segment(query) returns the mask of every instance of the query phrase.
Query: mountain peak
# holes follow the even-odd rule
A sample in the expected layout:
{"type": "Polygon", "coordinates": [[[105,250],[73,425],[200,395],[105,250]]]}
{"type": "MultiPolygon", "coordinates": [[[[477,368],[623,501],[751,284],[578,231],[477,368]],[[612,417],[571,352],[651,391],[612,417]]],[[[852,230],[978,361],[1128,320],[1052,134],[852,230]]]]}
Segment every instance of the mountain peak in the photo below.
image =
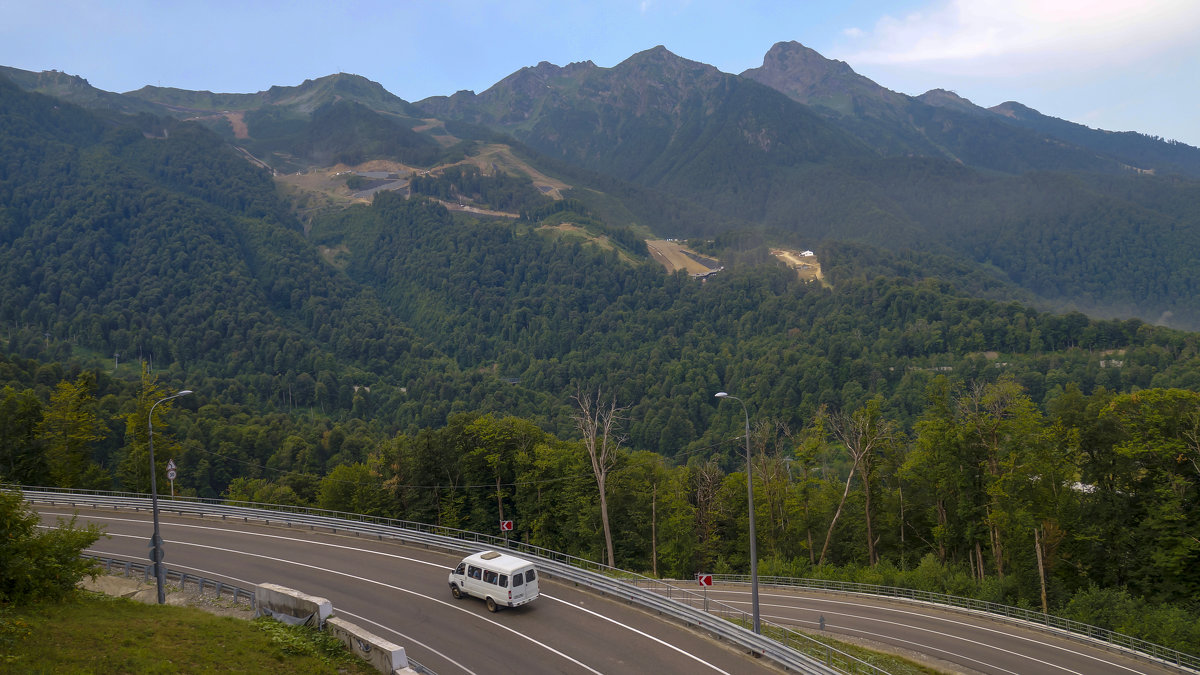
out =
{"type": "Polygon", "coordinates": [[[1007,101],[988,109],[999,115],[1013,119],[1029,119],[1037,116],[1041,116],[1041,113],[1020,103],[1013,101],[1007,101]]]}
{"type": "Polygon", "coordinates": [[[634,67],[645,67],[649,66],[656,67],[667,66],[678,68],[700,69],[705,71],[720,72],[719,70],[710,65],[684,58],[672,52],[663,45],[659,45],[634,54],[615,66],[613,70],[634,67]]]}
{"type": "Polygon", "coordinates": [[[845,62],[828,59],[817,52],[795,41],[777,43],[767,52],[761,67],[744,71],[741,76],[757,81],[781,92],[796,101],[811,105],[820,105],[843,114],[850,114],[861,107],[866,100],[886,101],[894,105],[903,105],[908,98],[889,90],[858,74],[845,62]]]}
{"type": "Polygon", "coordinates": [[[956,110],[962,112],[977,114],[985,110],[953,91],[938,88],[929,91],[917,97],[919,101],[928,105],[956,110]]]}
{"type": "Polygon", "coordinates": [[[612,72],[623,78],[630,78],[631,82],[644,82],[651,81],[683,88],[694,87],[702,81],[728,76],[713,66],[681,57],[660,45],[635,54],[613,67],[612,72]]]}
{"type": "Polygon", "coordinates": [[[852,76],[856,75],[850,66],[842,61],[828,59],[817,52],[796,41],[775,43],[765,56],[761,70],[777,73],[788,73],[799,79],[807,79],[814,80],[819,77],[827,77],[831,75],[844,76],[852,76]]]}

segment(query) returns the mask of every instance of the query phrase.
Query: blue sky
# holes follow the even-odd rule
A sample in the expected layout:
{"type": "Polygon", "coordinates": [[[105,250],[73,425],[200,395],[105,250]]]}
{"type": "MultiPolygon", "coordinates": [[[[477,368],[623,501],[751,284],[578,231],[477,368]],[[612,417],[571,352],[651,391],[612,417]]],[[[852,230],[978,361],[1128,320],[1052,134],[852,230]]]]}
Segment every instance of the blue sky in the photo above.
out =
{"type": "Polygon", "coordinates": [[[1098,128],[1135,131],[1200,145],[1200,0],[815,0],[741,1],[691,0],[411,0],[173,1],[0,0],[0,64],[35,71],[55,69],[83,77],[101,89],[123,93],[147,84],[228,93],[249,93],[339,72],[359,73],[410,102],[467,88],[479,93],[518,69],[545,61],[558,65],[587,60],[608,68],[640,51],[662,44],[677,55],[735,73],[759,66],[772,44],[795,40],[893,90],[915,96],[933,88],[949,89],[985,107],[1013,99],[1047,114],[1098,128]]]}

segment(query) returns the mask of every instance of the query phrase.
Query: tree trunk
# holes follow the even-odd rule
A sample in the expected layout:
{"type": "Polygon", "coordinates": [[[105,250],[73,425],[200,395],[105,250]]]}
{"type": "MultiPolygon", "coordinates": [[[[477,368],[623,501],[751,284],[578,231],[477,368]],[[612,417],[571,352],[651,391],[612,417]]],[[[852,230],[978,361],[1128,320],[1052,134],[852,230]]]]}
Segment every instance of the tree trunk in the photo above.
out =
{"type": "Polygon", "coordinates": [[[613,542],[609,522],[606,494],[605,483],[606,474],[597,476],[599,492],[602,526],[605,539],[608,564],[609,567],[615,567],[615,563],[613,542]]]}
{"type": "Polygon", "coordinates": [[[830,523],[817,566],[823,565],[834,529],[848,495],[852,479],[857,467],[857,461],[848,474],[844,490],[834,515],[830,523]]]}
{"type": "Polygon", "coordinates": [[[501,480],[499,475],[496,475],[496,481],[497,489],[496,493],[498,505],[499,518],[501,522],[504,521],[504,514],[502,496],[501,480]]]}
{"type": "Polygon", "coordinates": [[[877,564],[878,559],[875,547],[875,539],[873,533],[872,522],[871,495],[869,477],[869,471],[864,469],[864,465],[860,463],[859,471],[864,487],[864,502],[865,522],[867,542],[868,562],[872,568],[877,564]]]}
{"type": "Polygon", "coordinates": [[[976,539],[975,546],[975,556],[978,566],[979,579],[981,583],[985,577],[985,568],[983,559],[982,550],[980,542],[976,539]]]}
{"type": "Polygon", "coordinates": [[[1002,545],[1000,539],[999,528],[989,522],[989,528],[993,551],[993,556],[998,578],[1003,579],[1004,575],[1002,545]]]}
{"type": "MultiPolygon", "coordinates": [[[[947,516],[944,499],[939,498],[936,503],[938,523],[941,528],[940,532],[946,532],[947,516]]],[[[939,562],[944,564],[946,561],[945,535],[938,537],[938,552],[939,562]]]]}
{"type": "Polygon", "coordinates": [[[652,486],[652,516],[651,525],[652,535],[651,539],[652,547],[652,576],[658,578],[657,567],[657,558],[656,511],[657,483],[652,486]]]}
{"type": "Polygon", "coordinates": [[[1039,575],[1041,586],[1041,598],[1043,613],[1048,615],[1048,602],[1047,595],[1046,580],[1041,542],[1039,531],[1040,527],[1034,527],[1035,543],[1035,547],[1038,565],[1039,575]]]}

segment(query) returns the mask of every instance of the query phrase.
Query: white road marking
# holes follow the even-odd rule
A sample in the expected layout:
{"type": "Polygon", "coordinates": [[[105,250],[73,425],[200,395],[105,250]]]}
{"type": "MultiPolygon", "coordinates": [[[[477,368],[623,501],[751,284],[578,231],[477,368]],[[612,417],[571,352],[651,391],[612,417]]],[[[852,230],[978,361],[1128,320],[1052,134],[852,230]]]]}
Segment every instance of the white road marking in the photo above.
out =
{"type": "Polygon", "coordinates": [[[699,663],[725,675],[730,675],[730,674],[711,663],[706,662],[695,656],[675,646],[668,643],[661,639],[639,630],[618,622],[601,614],[566,601],[542,593],[540,596],[571,607],[632,631],[671,649],[696,661],[699,663]]]}
{"type": "MultiPolygon", "coordinates": [[[[176,541],[171,543],[183,546],[188,546],[261,559],[310,569],[329,574],[345,577],[357,581],[374,584],[393,590],[419,597],[454,610],[462,612],[473,618],[481,620],[528,641],[575,664],[591,673],[603,674],[570,656],[550,646],[494,620],[485,617],[437,598],[387,583],[331,569],[271,556],[241,551],[234,549],[176,541]]],[[[95,552],[96,555],[125,555],[120,553],[95,552]]],[[[134,535],[110,535],[119,537],[142,538],[134,535]]]]}
{"type": "MultiPolygon", "coordinates": [[[[477,675],[476,673],[447,655],[425,643],[379,623],[352,613],[340,608],[337,613],[341,615],[351,616],[360,621],[372,624],[380,629],[391,633],[406,641],[417,645],[443,658],[471,675],[477,675]]],[[[172,568],[185,569],[203,575],[219,576],[252,587],[257,583],[213,570],[207,570],[190,566],[176,564],[172,563],[172,568]]]]}
{"type": "Polygon", "coordinates": [[[464,665],[436,649],[410,636],[401,633],[367,618],[354,614],[343,609],[338,611],[340,614],[352,617],[360,621],[372,624],[380,629],[385,630],[399,636],[404,640],[418,645],[450,662],[464,671],[473,675],[477,675],[464,665]]]}
{"type": "MultiPolygon", "coordinates": [[[[448,570],[453,568],[440,564],[399,555],[351,546],[315,541],[280,535],[243,532],[238,533],[259,538],[271,538],[301,542],[312,545],[317,545],[357,552],[374,554],[440,568],[448,570]]],[[[539,595],[563,604],[621,627],[629,631],[647,638],[679,653],[685,655],[714,670],[725,675],[730,675],[714,665],[703,661],[679,647],[670,644],[645,632],[595,612],[554,597],[541,593],[539,595]]],[[[242,553],[244,555],[279,561],[328,572],[338,574],[352,578],[367,581],[429,599],[441,604],[454,608],[480,618],[485,618],[455,606],[442,600],[380,582],[340,572],[301,563],[274,558],[258,554],[242,553]]],[[[189,524],[171,523],[171,527],[189,528],[214,531],[228,534],[231,529],[189,524]]],[[[107,520],[120,522],[145,523],[145,520],[100,516],[96,516],[95,520],[107,520]]],[[[522,636],[576,663],[592,672],[597,672],[568,656],[532,639],[522,635],[522,636]]],[[[184,542],[170,542],[179,544],[224,551],[228,549],[184,542]]],[[[107,536],[114,536],[134,538],[143,538],[137,535],[123,535],[116,534],[107,536]]],[[[503,625],[489,619],[484,619],[502,628],[503,625]]],[[[70,514],[60,514],[49,512],[43,512],[47,515],[72,515],[70,514]]],[[[114,555],[121,556],[125,554],[108,553],[102,555],[114,555]]]]}
{"type": "MultiPolygon", "coordinates": [[[[1028,642],[1064,652],[1079,657],[1090,659],[1107,665],[1134,673],[1143,672],[1124,665],[1048,642],[975,624],[909,610],[828,599],[807,597],[803,599],[808,601],[842,605],[865,609],[878,610],[882,609],[891,612],[931,619],[1028,642]]],[[[848,617],[888,624],[902,626],[915,630],[919,630],[989,648],[1002,652],[1015,655],[1072,673],[1078,672],[1057,665],[1035,659],[1019,652],[1009,650],[990,644],[973,640],[963,637],[940,632],[932,629],[879,619],[874,617],[844,614],[848,617]]],[[[816,611],[820,609],[786,605],[767,605],[772,607],[816,611]]],[[[744,594],[744,592],[709,589],[710,593],[744,594]]],[[[769,597],[797,597],[778,594],[763,594],[769,597]]],[[[746,604],[746,601],[732,600],[730,602],[746,604]]]]}

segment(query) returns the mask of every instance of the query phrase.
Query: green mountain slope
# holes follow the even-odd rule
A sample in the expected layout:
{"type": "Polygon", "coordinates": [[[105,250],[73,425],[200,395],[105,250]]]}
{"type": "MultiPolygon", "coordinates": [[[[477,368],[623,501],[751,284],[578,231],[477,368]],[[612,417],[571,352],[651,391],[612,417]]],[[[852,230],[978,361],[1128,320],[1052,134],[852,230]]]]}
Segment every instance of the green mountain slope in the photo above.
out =
{"type": "Polygon", "coordinates": [[[778,174],[848,158],[867,157],[869,149],[769,88],[678,57],[660,47],[636,55],[608,70],[582,63],[560,69],[547,64],[521,70],[480,95],[461,92],[449,98],[427,99],[416,104],[431,113],[501,128],[538,152],[623,180],[675,194],[722,213],[752,220],[762,211],[761,202],[735,197],[744,191],[757,196],[778,174]]]}
{"type": "MultiPolygon", "coordinates": [[[[317,209],[302,228],[274,177],[204,125],[144,114],[98,113],[0,81],[0,473],[30,483],[146,491],[143,421],[157,388],[141,378],[144,362],[162,390],[184,385],[196,393],[176,401],[154,443],[179,461],[180,493],[355,511],[479,530],[494,526],[499,504],[529,542],[595,559],[602,549],[595,486],[572,419],[575,395],[597,391],[621,406],[622,451],[609,484],[618,565],[676,574],[745,560],[742,411],[712,397],[720,389],[737,394],[751,415],[765,560],[790,574],[813,574],[818,559],[865,575],[1035,606],[1044,570],[1052,605],[1089,624],[1098,605],[1153,619],[1147,638],[1196,645],[1190,602],[1197,587],[1195,432],[1200,373],[1200,333],[1035,309],[1032,301],[1054,298],[1101,313],[1194,310],[1197,183],[1181,177],[1062,171],[989,172],[936,157],[882,157],[783,94],[658,53],[629,66],[642,79],[620,84],[585,64],[553,76],[603,92],[602,104],[581,99],[581,119],[618,122],[593,134],[622,144],[622,129],[661,145],[662,152],[603,160],[638,167],[640,185],[580,164],[587,137],[567,139],[552,159],[495,131],[450,118],[430,139],[463,138],[462,165],[437,165],[410,185],[340,209],[317,209]],[[637,233],[669,227],[706,235],[687,242],[724,266],[703,281],[671,273],[637,255],[637,233]],[[858,474],[833,426],[867,420],[884,441],[858,474]],[[769,250],[785,240],[815,250],[822,280],[805,281],[769,250]],[[788,158],[753,180],[730,179],[720,168],[774,160],[788,158]],[[693,79],[724,93],[711,99],[688,91],[693,79]],[[1178,605],[1148,607],[1130,593],[1178,605]],[[481,203],[518,212],[488,214],[481,203]]],[[[318,105],[292,130],[281,116],[277,138],[329,152],[407,153],[404,116],[345,99],[318,105]]],[[[568,107],[560,99],[544,128],[572,129],[568,107]]]]}
{"type": "MultiPolygon", "coordinates": [[[[301,371],[319,377],[325,361],[331,377],[355,379],[355,366],[375,357],[402,364],[434,354],[416,342],[369,297],[325,264],[304,239],[269,178],[201,128],[162,121],[168,132],[151,139],[134,129],[107,129],[84,111],[3,83],[0,142],[7,168],[0,176],[0,283],[4,299],[0,319],[7,327],[32,327],[65,345],[167,367],[194,382],[239,380],[245,391],[269,398],[301,371]],[[266,381],[248,374],[266,373],[266,381]]],[[[330,405],[340,386],[330,381],[330,405]]],[[[340,403],[350,406],[349,388],[340,403]]]]}
{"type": "MultiPolygon", "coordinates": [[[[924,385],[937,372],[985,373],[990,367],[980,352],[1005,353],[1006,372],[1021,378],[1036,401],[1055,394],[1066,380],[1049,378],[1053,369],[1117,390],[1185,379],[1192,359],[1158,360],[1160,345],[1178,338],[1135,321],[1098,323],[970,297],[1012,298],[1021,292],[945,254],[901,253],[830,243],[816,246],[831,287],[806,283],[774,261],[760,242],[724,235],[709,245],[727,269],[703,284],[600,245],[550,236],[540,222],[612,229],[580,202],[523,219],[481,217],[396,193],[380,193],[372,203],[314,217],[307,239],[277,197],[269,175],[251,165],[201,126],[165,120],[122,129],[67,104],[4,84],[0,147],[6,160],[0,182],[0,317],[10,354],[48,359],[144,361],[171,379],[258,410],[303,409],[337,418],[368,417],[388,430],[442,425],[454,412],[480,410],[525,416],[568,435],[570,396],[600,386],[631,405],[630,442],[669,455],[690,452],[711,442],[712,391],[733,386],[763,401],[763,412],[799,426],[822,405],[852,408],[879,394],[906,424],[918,413],[924,385]],[[1131,369],[1095,372],[1095,354],[1078,350],[1129,349],[1131,369]]],[[[967,192],[992,188],[962,167],[939,179],[967,192]]],[[[898,203],[913,174],[889,196],[898,203]]],[[[943,163],[925,159],[927,172],[945,170],[943,163]]],[[[1041,194],[1053,202],[1061,189],[1041,194]]],[[[611,240],[627,245],[615,228],[611,240]]]]}
{"type": "Polygon", "coordinates": [[[1133,131],[1116,132],[1090,128],[1086,126],[1044,115],[1019,103],[1010,101],[988,109],[1010,123],[1019,126],[1084,147],[1089,147],[1127,162],[1131,166],[1160,173],[1179,173],[1194,177],[1200,176],[1200,149],[1180,142],[1153,137],[1133,131]]]}
{"type": "Polygon", "coordinates": [[[467,120],[510,133],[547,156],[658,190],[717,214],[720,218],[693,221],[667,234],[708,237],[731,227],[760,228],[783,241],[853,240],[892,248],[938,251],[985,267],[1041,298],[1048,306],[1083,309],[1100,316],[1135,316],[1185,327],[1200,327],[1200,316],[1191,300],[1200,281],[1195,265],[1182,253],[1195,247],[1195,218],[1179,205],[1196,203],[1194,181],[1152,177],[1130,170],[1132,159],[1113,156],[1111,149],[1078,145],[1011,124],[1004,118],[944,91],[915,98],[895,94],[795,43],[774,46],[762,66],[737,79],[659,48],[636,55],[609,70],[586,63],[560,68],[545,63],[518,72],[478,96],[467,92],[418,102],[429,114],[467,120]],[[779,92],[745,82],[750,76],[779,92]]]}

